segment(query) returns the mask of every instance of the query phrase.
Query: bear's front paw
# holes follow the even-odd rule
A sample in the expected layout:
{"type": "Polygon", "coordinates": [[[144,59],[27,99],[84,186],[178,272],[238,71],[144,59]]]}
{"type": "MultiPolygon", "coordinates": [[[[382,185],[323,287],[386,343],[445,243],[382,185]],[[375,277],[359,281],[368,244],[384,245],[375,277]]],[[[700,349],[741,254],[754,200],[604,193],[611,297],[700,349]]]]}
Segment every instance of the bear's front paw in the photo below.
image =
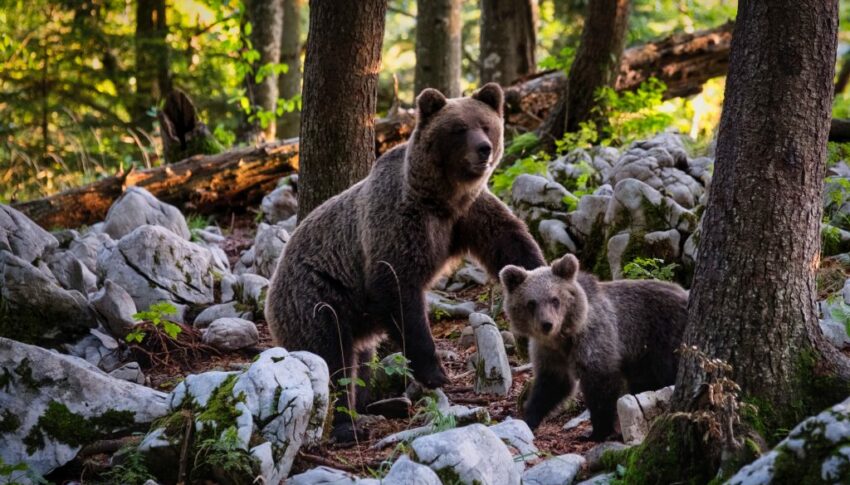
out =
{"type": "Polygon", "coordinates": [[[433,389],[440,388],[450,383],[450,381],[444,370],[440,364],[436,364],[435,366],[420,371],[414,370],[414,378],[425,387],[429,389],[433,389]]]}

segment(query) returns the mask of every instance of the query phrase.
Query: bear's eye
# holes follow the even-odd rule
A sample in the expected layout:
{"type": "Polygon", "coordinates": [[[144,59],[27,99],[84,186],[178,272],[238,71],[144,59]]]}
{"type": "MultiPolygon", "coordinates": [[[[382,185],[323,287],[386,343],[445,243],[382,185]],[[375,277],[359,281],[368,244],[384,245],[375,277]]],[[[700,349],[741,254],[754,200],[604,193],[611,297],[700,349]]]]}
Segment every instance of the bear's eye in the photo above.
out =
{"type": "Polygon", "coordinates": [[[560,301],[558,298],[554,297],[550,300],[551,305],[556,309],[558,309],[560,305],[560,301]]]}
{"type": "Polygon", "coordinates": [[[482,125],[482,129],[485,134],[489,134],[490,131],[490,127],[486,125],[484,125],[483,127],[482,125]]]}
{"type": "Polygon", "coordinates": [[[531,300],[527,302],[527,307],[529,311],[533,312],[536,308],[537,302],[533,300],[531,300]]]}
{"type": "Polygon", "coordinates": [[[451,128],[451,133],[457,135],[463,134],[467,131],[467,127],[463,125],[456,125],[451,128]]]}

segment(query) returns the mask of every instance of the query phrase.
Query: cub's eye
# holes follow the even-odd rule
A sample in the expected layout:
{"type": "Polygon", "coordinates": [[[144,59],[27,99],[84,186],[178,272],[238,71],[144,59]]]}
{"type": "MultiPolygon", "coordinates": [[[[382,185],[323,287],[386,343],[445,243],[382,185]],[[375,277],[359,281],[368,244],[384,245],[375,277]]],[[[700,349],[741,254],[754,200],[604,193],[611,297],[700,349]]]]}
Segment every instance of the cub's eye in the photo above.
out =
{"type": "Polygon", "coordinates": [[[551,305],[556,309],[558,309],[560,305],[560,301],[558,298],[554,297],[550,300],[551,305]]]}
{"type": "Polygon", "coordinates": [[[485,126],[487,125],[483,126],[482,125],[482,129],[485,134],[489,134],[490,130],[489,126],[485,126]]]}
{"type": "Polygon", "coordinates": [[[533,300],[529,300],[531,301],[527,302],[527,306],[528,310],[533,312],[536,308],[537,302],[533,300]]]}

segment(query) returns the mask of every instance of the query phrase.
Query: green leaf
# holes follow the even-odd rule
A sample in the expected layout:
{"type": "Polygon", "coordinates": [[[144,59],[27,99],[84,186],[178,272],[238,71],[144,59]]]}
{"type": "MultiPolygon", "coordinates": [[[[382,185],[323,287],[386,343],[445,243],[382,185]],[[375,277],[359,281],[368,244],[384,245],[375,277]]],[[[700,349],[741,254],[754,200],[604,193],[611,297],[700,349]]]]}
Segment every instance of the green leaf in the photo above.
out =
{"type": "Polygon", "coordinates": [[[170,338],[176,339],[178,335],[183,331],[180,326],[172,322],[166,321],[163,325],[163,329],[170,338]]]}

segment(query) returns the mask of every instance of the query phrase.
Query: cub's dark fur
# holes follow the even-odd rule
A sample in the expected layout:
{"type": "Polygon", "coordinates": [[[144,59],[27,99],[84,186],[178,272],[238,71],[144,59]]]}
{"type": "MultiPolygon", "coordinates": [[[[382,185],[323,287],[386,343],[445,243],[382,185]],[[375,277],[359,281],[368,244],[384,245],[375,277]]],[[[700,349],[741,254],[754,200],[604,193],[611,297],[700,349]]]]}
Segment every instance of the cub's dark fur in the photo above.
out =
{"type": "MultiPolygon", "coordinates": [[[[387,334],[405,351],[416,379],[431,389],[449,382],[438,358],[428,324],[424,292],[451,259],[470,253],[495,277],[505,265],[514,264],[531,269],[545,264],[541,252],[522,222],[486,189],[486,182],[503,152],[503,94],[500,86],[490,83],[468,98],[448,99],[434,89],[425,89],[417,99],[417,124],[409,142],[384,154],[375,164],[367,178],[321,205],[303,220],[287,244],[271,282],[265,313],[276,343],[292,350],[309,350],[326,359],[333,381],[357,373],[357,365],[369,360],[380,338],[387,334]]],[[[335,430],[349,418],[337,414],[335,430]]]]}
{"type": "Polygon", "coordinates": [[[514,332],[529,337],[531,357],[535,374],[534,384],[524,410],[524,419],[534,430],[551,410],[573,391],[575,380],[579,379],[583,395],[590,411],[594,440],[603,440],[614,432],[616,400],[622,393],[624,380],[630,393],[654,390],[674,383],[678,364],[677,350],[681,342],[687,319],[688,293],[676,284],[648,280],[600,282],[593,276],[579,271],[578,259],[568,254],[551,265],[530,271],[514,266],[506,266],[499,275],[505,291],[505,308],[514,332]]]}

